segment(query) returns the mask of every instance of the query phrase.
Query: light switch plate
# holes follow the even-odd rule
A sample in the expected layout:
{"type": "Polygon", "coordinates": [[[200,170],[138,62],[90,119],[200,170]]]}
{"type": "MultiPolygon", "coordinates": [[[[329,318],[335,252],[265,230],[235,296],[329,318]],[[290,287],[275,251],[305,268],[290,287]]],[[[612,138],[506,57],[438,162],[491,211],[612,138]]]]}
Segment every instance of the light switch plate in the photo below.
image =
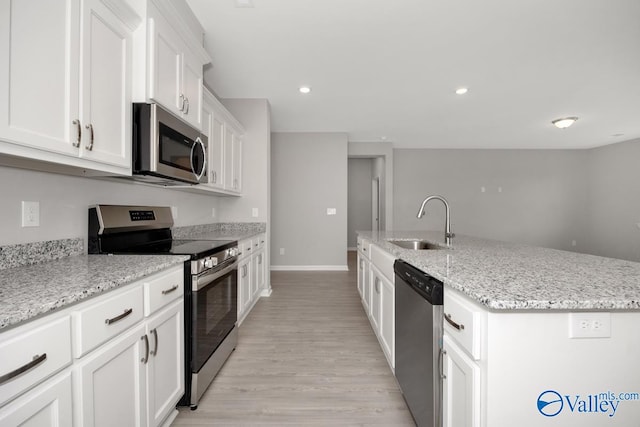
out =
{"type": "Polygon", "coordinates": [[[252,208],[252,217],[257,218],[259,215],[259,209],[257,208],[252,208]]]}
{"type": "Polygon", "coordinates": [[[337,211],[336,208],[327,208],[327,215],[336,215],[337,211]]]}

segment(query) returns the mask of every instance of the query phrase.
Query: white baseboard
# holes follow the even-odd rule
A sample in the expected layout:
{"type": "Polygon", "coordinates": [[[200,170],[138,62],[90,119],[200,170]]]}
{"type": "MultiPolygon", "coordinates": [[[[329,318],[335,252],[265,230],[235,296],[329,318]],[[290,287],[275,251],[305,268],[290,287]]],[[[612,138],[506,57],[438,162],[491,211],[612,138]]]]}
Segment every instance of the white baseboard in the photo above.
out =
{"type": "Polygon", "coordinates": [[[271,265],[271,271],[349,271],[348,266],[346,265],[288,265],[271,265]]]}
{"type": "Polygon", "coordinates": [[[261,292],[261,297],[270,297],[272,293],[272,288],[270,287],[267,289],[263,289],[261,292]]]}

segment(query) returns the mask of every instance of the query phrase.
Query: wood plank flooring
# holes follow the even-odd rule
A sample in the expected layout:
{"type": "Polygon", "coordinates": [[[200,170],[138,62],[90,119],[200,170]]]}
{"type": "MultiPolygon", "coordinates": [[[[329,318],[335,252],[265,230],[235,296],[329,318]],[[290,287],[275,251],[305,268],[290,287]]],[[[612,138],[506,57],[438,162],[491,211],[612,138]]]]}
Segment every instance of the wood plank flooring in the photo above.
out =
{"type": "Polygon", "coordinates": [[[413,421],[360,302],[356,286],[356,272],[355,253],[349,252],[350,272],[271,272],[273,292],[270,298],[261,298],[240,328],[238,345],[202,399],[196,412],[183,407],[172,426],[259,426],[263,425],[344,426],[348,425],[413,426],[413,421]]]}

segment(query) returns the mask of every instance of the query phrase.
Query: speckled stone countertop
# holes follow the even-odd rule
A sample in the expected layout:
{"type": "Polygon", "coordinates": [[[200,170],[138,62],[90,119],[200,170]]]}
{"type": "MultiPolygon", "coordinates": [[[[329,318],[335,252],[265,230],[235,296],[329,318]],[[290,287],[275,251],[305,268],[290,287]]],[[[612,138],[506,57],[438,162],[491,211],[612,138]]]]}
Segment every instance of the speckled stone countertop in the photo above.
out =
{"type": "Polygon", "coordinates": [[[173,237],[181,239],[223,240],[241,240],[262,233],[266,231],[266,223],[215,223],[213,224],[208,224],[192,226],[177,227],[172,230],[173,237]]]}
{"type": "Polygon", "coordinates": [[[0,273],[0,332],[36,317],[87,299],[102,293],[122,286],[148,275],[182,263],[187,260],[187,256],[138,255],[79,255],[37,264],[5,269],[0,273]]]}
{"type": "Polygon", "coordinates": [[[387,241],[393,239],[405,240],[420,239],[443,245],[444,232],[407,232],[358,232],[359,236],[371,241],[386,251],[442,281],[445,285],[457,290],[490,309],[505,310],[640,310],[640,263],[590,255],[456,235],[450,248],[439,250],[411,250],[401,248],[387,241]]]}

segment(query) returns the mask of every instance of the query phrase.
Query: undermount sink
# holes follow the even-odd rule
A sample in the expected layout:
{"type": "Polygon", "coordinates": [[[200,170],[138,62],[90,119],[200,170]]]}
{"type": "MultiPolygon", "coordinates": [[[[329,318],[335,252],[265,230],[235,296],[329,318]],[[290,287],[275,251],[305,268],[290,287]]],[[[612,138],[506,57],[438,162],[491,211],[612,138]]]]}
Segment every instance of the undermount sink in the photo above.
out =
{"type": "Polygon", "coordinates": [[[406,249],[417,250],[428,250],[447,249],[446,247],[431,243],[427,241],[421,240],[389,240],[388,242],[398,246],[406,249]]]}

